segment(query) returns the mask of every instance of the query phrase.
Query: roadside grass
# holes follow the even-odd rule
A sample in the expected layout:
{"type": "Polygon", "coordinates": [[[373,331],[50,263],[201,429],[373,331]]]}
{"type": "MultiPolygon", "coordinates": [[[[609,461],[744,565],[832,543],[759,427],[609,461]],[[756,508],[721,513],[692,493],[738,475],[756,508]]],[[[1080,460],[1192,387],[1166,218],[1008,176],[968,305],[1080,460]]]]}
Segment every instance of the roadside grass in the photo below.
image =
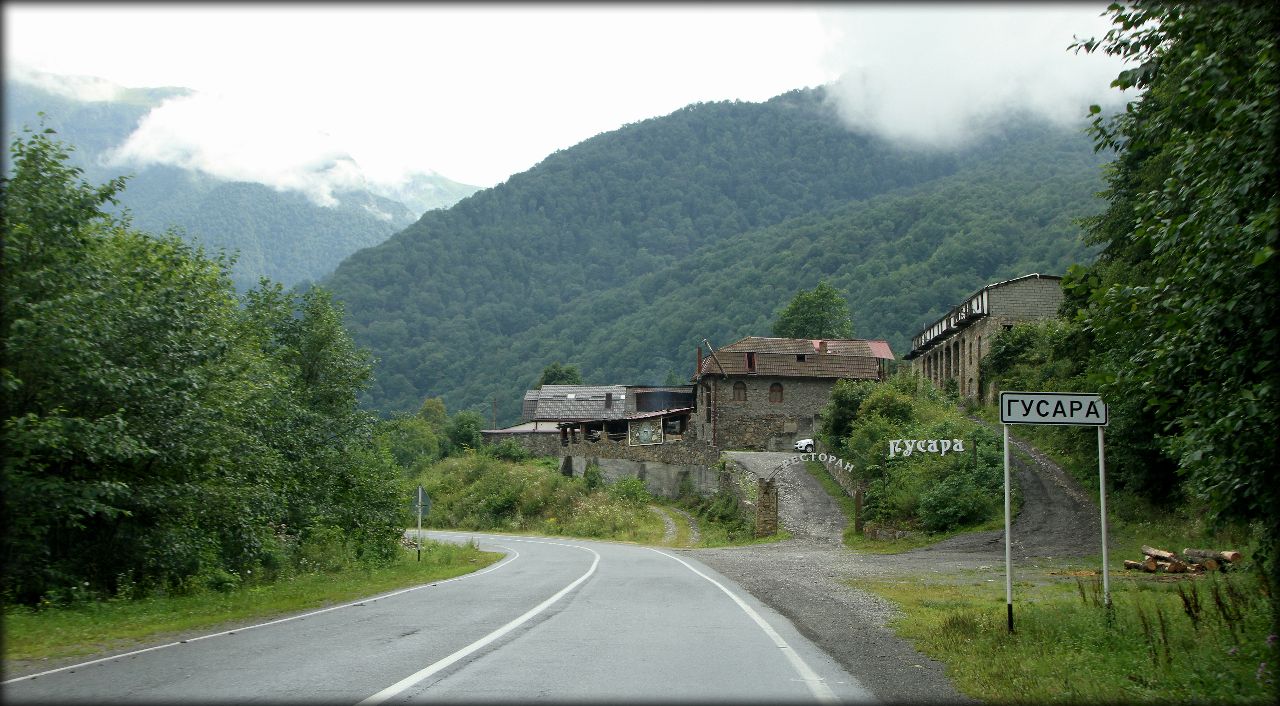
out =
{"type": "Polygon", "coordinates": [[[894,602],[902,611],[890,626],[920,651],[944,663],[949,677],[967,694],[983,701],[1033,703],[1199,702],[1226,703],[1271,703],[1276,675],[1274,637],[1269,635],[1268,588],[1252,570],[1196,576],[1112,575],[1113,614],[1110,622],[1103,604],[1101,578],[1096,570],[1041,569],[1016,571],[1014,593],[1015,633],[1007,633],[1004,580],[969,572],[951,580],[918,576],[896,580],[850,581],[852,585],[894,602]]]}
{"type": "Polygon", "coordinates": [[[451,578],[486,567],[503,557],[501,553],[481,552],[472,545],[458,545],[426,541],[423,545],[422,561],[418,563],[415,549],[406,551],[389,566],[373,568],[352,568],[330,573],[300,574],[268,584],[244,586],[225,593],[210,591],[190,595],[111,600],[38,610],[17,606],[6,606],[3,618],[4,635],[3,654],[6,664],[16,660],[60,659],[131,647],[179,633],[212,628],[232,621],[267,620],[403,588],[451,578]]]}
{"type": "MultiPolygon", "coordinates": [[[[806,470],[817,479],[827,493],[836,500],[848,522],[843,534],[843,544],[848,548],[871,554],[896,554],[931,545],[954,536],[971,532],[999,529],[1003,529],[1003,515],[990,519],[978,525],[940,533],[916,532],[909,536],[891,540],[879,540],[860,535],[854,530],[855,506],[854,500],[832,476],[828,470],[822,463],[808,460],[805,464],[806,470]]],[[[1015,516],[1020,505],[1020,495],[1015,492],[1012,500],[1015,516]]]]}
{"type": "MultiPolygon", "coordinates": [[[[597,467],[589,466],[582,477],[567,477],[560,472],[557,458],[533,458],[515,462],[469,453],[442,460],[425,469],[413,480],[423,485],[432,501],[431,511],[423,518],[424,528],[529,534],[662,545],[665,528],[663,520],[646,506],[680,507],[696,516],[702,537],[697,546],[719,546],[749,542],[749,524],[732,496],[720,492],[706,498],[690,491],[676,500],[652,496],[641,479],[627,476],[608,483],[597,467]]],[[[677,544],[688,541],[690,531],[684,518],[676,518],[678,531],[677,544]]]]}

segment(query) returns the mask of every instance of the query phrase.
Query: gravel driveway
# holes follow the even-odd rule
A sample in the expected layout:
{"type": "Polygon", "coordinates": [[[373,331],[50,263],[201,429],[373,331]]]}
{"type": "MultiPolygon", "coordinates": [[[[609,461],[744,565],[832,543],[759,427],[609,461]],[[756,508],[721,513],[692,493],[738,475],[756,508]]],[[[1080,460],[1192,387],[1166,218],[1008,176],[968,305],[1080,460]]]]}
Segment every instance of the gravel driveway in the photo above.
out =
{"type": "MultiPolygon", "coordinates": [[[[968,569],[991,568],[994,578],[1003,578],[1003,530],[966,534],[926,548],[895,555],[863,554],[843,547],[841,538],[846,521],[837,504],[801,464],[781,465],[792,453],[725,452],[759,477],[775,474],[779,492],[779,519],[793,538],[773,544],[690,550],[695,557],[742,585],[746,590],[790,619],[804,635],[821,646],[880,699],[892,703],[973,703],[972,699],[957,691],[945,674],[943,665],[915,651],[886,626],[896,611],[891,604],[846,584],[846,579],[891,577],[906,574],[948,575],[968,569]]],[[[1012,530],[1015,564],[1033,557],[1061,557],[1091,555],[1100,552],[1097,507],[1063,470],[1026,444],[1012,438],[1012,443],[1034,459],[1028,464],[1013,454],[1013,464],[1023,495],[1023,506],[1012,530]]]]}

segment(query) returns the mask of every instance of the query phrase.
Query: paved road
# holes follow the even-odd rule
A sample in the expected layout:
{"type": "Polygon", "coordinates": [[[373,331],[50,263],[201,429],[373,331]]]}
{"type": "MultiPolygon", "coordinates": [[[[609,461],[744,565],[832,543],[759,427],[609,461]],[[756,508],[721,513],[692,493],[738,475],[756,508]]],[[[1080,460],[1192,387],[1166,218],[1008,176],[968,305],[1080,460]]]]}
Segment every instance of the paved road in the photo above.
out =
{"type": "Polygon", "coordinates": [[[74,702],[292,701],[375,704],[425,700],[466,701],[580,700],[627,701],[869,701],[872,694],[782,617],[719,574],[685,554],[639,546],[587,541],[432,532],[431,536],[455,542],[475,538],[482,548],[507,552],[507,558],[481,572],[323,612],[50,673],[3,684],[5,703],[74,702]]]}

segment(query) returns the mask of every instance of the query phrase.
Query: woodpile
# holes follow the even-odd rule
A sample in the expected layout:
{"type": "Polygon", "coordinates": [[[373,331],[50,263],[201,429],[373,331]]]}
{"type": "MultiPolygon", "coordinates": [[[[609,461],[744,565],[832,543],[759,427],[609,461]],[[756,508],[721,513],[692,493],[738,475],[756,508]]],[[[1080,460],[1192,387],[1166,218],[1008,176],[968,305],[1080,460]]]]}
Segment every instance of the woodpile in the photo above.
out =
{"type": "Polygon", "coordinates": [[[1124,569],[1156,573],[1201,573],[1226,570],[1233,564],[1239,562],[1242,558],[1241,552],[1230,550],[1212,550],[1189,548],[1184,548],[1180,555],[1174,552],[1144,545],[1140,548],[1144,556],[1142,561],[1124,560],[1124,569]]]}

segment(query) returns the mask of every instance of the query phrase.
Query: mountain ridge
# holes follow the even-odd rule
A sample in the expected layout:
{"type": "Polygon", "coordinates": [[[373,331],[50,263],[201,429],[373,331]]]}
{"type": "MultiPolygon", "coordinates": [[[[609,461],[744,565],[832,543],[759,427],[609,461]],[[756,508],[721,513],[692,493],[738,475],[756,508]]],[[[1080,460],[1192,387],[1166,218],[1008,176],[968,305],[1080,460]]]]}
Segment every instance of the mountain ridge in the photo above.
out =
{"type": "Polygon", "coordinates": [[[934,315],[993,277],[1016,276],[1020,267],[1046,272],[1090,256],[1070,220],[1089,211],[1101,186],[1098,157],[1083,134],[1010,116],[1003,130],[950,153],[906,148],[844,128],[827,105],[823,89],[800,89],[761,103],[702,103],[597,136],[551,155],[530,169],[447,210],[429,213],[381,245],[352,254],[325,281],[345,303],[353,337],[380,357],[375,383],[362,402],[385,411],[414,409],[425,396],[443,396],[449,407],[489,412],[491,399],[498,398],[501,422],[515,418],[520,396],[550,362],[578,363],[589,382],[653,383],[691,366],[692,348],[704,337],[767,334],[772,315],[795,291],[832,276],[858,299],[851,302],[858,335],[902,341],[934,315]],[[881,291],[907,277],[936,277],[929,294],[863,290],[858,281],[877,281],[881,291]],[[930,266],[921,269],[894,257],[899,248],[910,248],[930,266]],[[823,249],[838,249],[862,270],[823,257],[823,249]],[[969,253],[954,239],[964,237],[982,245],[969,253]],[[878,254],[865,264],[853,244],[878,254]],[[710,281],[720,299],[699,294],[710,281]],[[964,204],[942,202],[939,190],[964,204]],[[966,187],[966,173],[984,176],[966,187]],[[844,236],[820,229],[850,229],[844,236]],[[765,251],[777,261],[760,262],[765,251]]]}
{"type": "Polygon", "coordinates": [[[189,241],[236,256],[231,276],[241,290],[255,285],[262,276],[292,287],[323,278],[349,253],[377,244],[414,221],[427,209],[448,206],[479,189],[438,175],[410,174],[402,184],[366,183],[364,187],[339,191],[334,206],[320,206],[298,191],[284,190],[256,182],[227,180],[196,169],[161,164],[133,165],[112,164],[110,157],[139,127],[148,114],[166,101],[195,95],[193,90],[179,87],[135,88],[118,86],[94,77],[69,77],[20,70],[6,77],[4,114],[7,138],[13,140],[18,130],[52,128],[60,140],[74,148],[69,157],[89,181],[100,182],[122,175],[129,176],[128,186],[120,197],[120,212],[129,211],[135,227],[152,233],[175,229],[189,241]],[[72,97],[76,90],[89,90],[90,98],[72,97]]]}

